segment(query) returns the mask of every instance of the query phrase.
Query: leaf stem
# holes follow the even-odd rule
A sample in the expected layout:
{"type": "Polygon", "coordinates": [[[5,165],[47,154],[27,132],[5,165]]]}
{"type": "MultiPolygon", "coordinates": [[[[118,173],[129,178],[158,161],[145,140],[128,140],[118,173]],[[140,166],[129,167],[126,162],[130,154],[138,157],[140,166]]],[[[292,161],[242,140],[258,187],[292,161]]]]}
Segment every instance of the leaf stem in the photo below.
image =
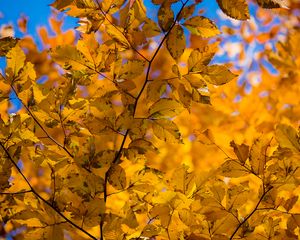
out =
{"type": "Polygon", "coordinates": [[[63,149],[71,158],[74,158],[73,154],[71,154],[69,150],[63,145],[61,144],[51,136],[41,124],[31,111],[20,98],[18,95],[18,94],[13,85],[11,85],[11,88],[19,100],[26,110],[36,123],[46,135],[47,137],[59,147],[63,149]]]}
{"type": "Polygon", "coordinates": [[[255,207],[249,215],[241,222],[240,223],[236,228],[235,231],[234,231],[229,239],[232,240],[235,235],[238,231],[249,218],[257,211],[259,206],[263,199],[266,195],[273,187],[270,187],[266,192],[265,190],[257,203],[255,207]]]}
{"type": "Polygon", "coordinates": [[[92,235],[85,230],[81,227],[76,224],[71,220],[68,218],[63,214],[56,208],[44,198],[34,189],[29,181],[25,176],[12,157],[2,142],[0,142],[0,145],[4,151],[8,158],[14,166],[25,181],[29,187],[31,192],[39,199],[47,205],[52,209],[61,217],[67,222],[74,227],[82,232],[88,236],[92,239],[97,240],[97,238],[92,235]]]}

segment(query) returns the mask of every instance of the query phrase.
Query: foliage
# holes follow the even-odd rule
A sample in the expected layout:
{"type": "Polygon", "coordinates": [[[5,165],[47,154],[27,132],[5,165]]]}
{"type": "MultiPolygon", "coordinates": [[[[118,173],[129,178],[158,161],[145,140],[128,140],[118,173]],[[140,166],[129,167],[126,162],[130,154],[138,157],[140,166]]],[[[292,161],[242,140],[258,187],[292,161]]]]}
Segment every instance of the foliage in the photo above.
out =
{"type": "MultiPolygon", "coordinates": [[[[236,83],[238,70],[229,69],[229,64],[217,64],[213,61],[221,39],[215,39],[221,32],[215,23],[198,12],[202,7],[202,1],[151,0],[158,13],[153,19],[148,16],[149,10],[141,0],[126,1],[56,0],[51,6],[79,19],[80,38],[77,40],[73,30],[62,32],[62,21],[53,16],[49,21],[56,36],[51,36],[44,27],[38,31],[45,48],[40,52],[30,35],[20,39],[6,37],[0,39],[0,55],[6,57],[7,67],[0,77],[0,173],[0,211],[4,234],[17,231],[15,239],[214,239],[298,239],[300,231],[299,192],[300,132],[297,128],[300,117],[299,89],[300,73],[300,30],[292,25],[285,40],[277,43],[275,52],[271,49],[263,51],[258,59],[262,80],[247,93],[245,86],[236,83]],[[23,107],[15,114],[6,113],[12,103],[11,92],[23,107]],[[277,74],[271,73],[263,63],[265,56],[277,70],[277,74]],[[47,82],[39,81],[43,76],[47,76],[47,82]]],[[[251,18],[246,0],[218,0],[219,8],[232,19],[245,20],[251,18]]],[[[275,8],[282,6],[281,1],[259,0],[260,7],[275,8]]],[[[277,13],[284,21],[294,9],[300,6],[291,1],[291,9],[277,13]]],[[[268,42],[274,33],[253,34],[252,37],[268,42]]],[[[245,37],[247,45],[256,40],[247,38],[241,27],[237,32],[245,37]]],[[[261,17],[267,26],[269,19],[261,17]]],[[[258,9],[266,14],[271,10],[258,9]]]]}

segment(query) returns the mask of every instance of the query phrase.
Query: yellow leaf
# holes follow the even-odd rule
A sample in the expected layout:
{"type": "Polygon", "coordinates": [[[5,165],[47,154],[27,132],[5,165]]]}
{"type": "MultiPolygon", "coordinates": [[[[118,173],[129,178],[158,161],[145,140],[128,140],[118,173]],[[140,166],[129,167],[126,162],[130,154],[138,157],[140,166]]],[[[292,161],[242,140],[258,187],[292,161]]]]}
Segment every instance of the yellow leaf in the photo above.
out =
{"type": "Polygon", "coordinates": [[[175,25],[172,29],[167,38],[166,45],[167,43],[167,48],[172,57],[177,61],[184,52],[184,51],[186,47],[186,41],[183,29],[180,25],[175,25]]]}
{"type": "Polygon", "coordinates": [[[108,24],[106,26],[106,31],[109,36],[120,44],[126,49],[130,48],[130,44],[126,38],[126,37],[121,33],[125,31],[120,27],[116,26],[115,26],[108,24]]]}
{"type": "Polygon", "coordinates": [[[171,6],[170,2],[166,1],[164,1],[164,2],[159,9],[158,14],[158,21],[159,25],[164,32],[168,31],[172,24],[174,20],[174,14],[171,8],[171,6]]]}
{"type": "Polygon", "coordinates": [[[155,206],[150,210],[150,216],[153,218],[159,218],[163,227],[168,227],[171,216],[170,215],[171,209],[169,205],[165,204],[159,204],[155,206]]]}
{"type": "Polygon", "coordinates": [[[118,75],[118,76],[120,83],[122,79],[132,79],[142,74],[144,70],[145,62],[146,61],[138,60],[128,60],[128,62],[127,62],[123,65],[122,66],[118,75]]]}
{"type": "Polygon", "coordinates": [[[32,131],[31,131],[27,129],[20,131],[19,134],[21,140],[26,141],[30,141],[35,143],[39,142],[39,140],[32,131]]]}
{"type": "Polygon", "coordinates": [[[284,124],[279,124],[276,128],[275,135],[276,133],[276,138],[279,144],[282,148],[288,148],[295,151],[300,151],[300,140],[299,135],[298,135],[296,130],[292,127],[284,124]]]}
{"type": "Polygon", "coordinates": [[[286,0],[257,0],[258,5],[259,5],[264,8],[278,8],[285,6],[286,0]],[[282,3],[282,6],[281,5],[282,3]]]}
{"type": "Polygon", "coordinates": [[[8,53],[11,48],[15,47],[15,46],[17,43],[19,39],[10,37],[5,37],[0,39],[0,56],[4,56],[8,53]]]}
{"type": "Polygon", "coordinates": [[[156,137],[166,142],[171,143],[176,143],[181,142],[181,136],[178,128],[176,124],[173,122],[167,119],[156,119],[158,120],[154,120],[152,125],[153,129],[153,133],[154,133],[156,137]]]}
{"type": "Polygon", "coordinates": [[[50,53],[53,60],[60,64],[64,69],[69,70],[81,70],[85,69],[89,67],[93,67],[93,64],[89,62],[79,50],[77,50],[74,46],[68,45],[63,45],[53,49],[52,49],[50,53]]]}
{"type": "Polygon", "coordinates": [[[144,24],[142,28],[143,32],[145,33],[146,37],[153,37],[159,35],[161,32],[160,28],[157,25],[154,21],[150,19],[146,19],[144,24]]]}
{"type": "Polygon", "coordinates": [[[222,85],[229,82],[230,81],[236,77],[237,77],[237,75],[232,73],[228,68],[223,65],[212,65],[207,67],[200,73],[205,81],[211,84],[216,85],[222,85]]]}
{"type": "Polygon", "coordinates": [[[239,161],[243,164],[244,164],[248,157],[249,153],[249,146],[248,146],[244,144],[240,145],[237,144],[233,141],[231,141],[230,144],[231,147],[233,148],[236,155],[239,161]]]}
{"type": "Polygon", "coordinates": [[[219,34],[220,34],[220,32],[215,24],[209,19],[205,17],[201,16],[195,16],[185,21],[183,24],[186,28],[190,30],[192,34],[198,35],[202,37],[207,38],[215,36],[219,34]]]}
{"type": "Polygon", "coordinates": [[[9,51],[6,56],[7,58],[7,71],[11,71],[11,76],[9,77],[13,77],[17,76],[20,70],[24,65],[24,64],[26,57],[23,51],[19,45],[17,45],[9,51]]]}
{"type": "Polygon", "coordinates": [[[209,44],[202,48],[194,49],[191,53],[188,59],[188,68],[189,72],[193,72],[202,71],[206,65],[208,65],[215,54],[218,48],[219,42],[214,42],[216,43],[209,44]]]}
{"type": "Polygon", "coordinates": [[[126,175],[124,169],[120,166],[116,164],[113,164],[109,170],[108,173],[108,180],[111,185],[118,190],[122,190],[126,188],[126,175]]]}
{"type": "Polygon", "coordinates": [[[264,172],[267,161],[269,161],[269,157],[267,155],[267,148],[268,150],[270,140],[269,140],[265,138],[261,138],[255,140],[251,148],[250,153],[249,159],[250,161],[251,167],[254,173],[257,174],[262,175],[264,172]]]}
{"type": "Polygon", "coordinates": [[[246,20],[250,18],[250,16],[247,2],[245,1],[247,0],[234,0],[236,1],[228,0],[217,0],[219,6],[226,15],[235,19],[242,20],[246,20]]]}
{"type": "Polygon", "coordinates": [[[151,106],[149,110],[150,116],[148,117],[153,118],[167,118],[174,117],[181,113],[184,110],[183,105],[176,100],[173,99],[163,98],[161,99],[160,99],[151,106]]]}
{"type": "Polygon", "coordinates": [[[237,177],[241,177],[249,174],[249,171],[244,167],[238,161],[232,160],[227,160],[229,161],[224,162],[219,169],[221,171],[220,173],[222,176],[235,178],[237,177]]]}

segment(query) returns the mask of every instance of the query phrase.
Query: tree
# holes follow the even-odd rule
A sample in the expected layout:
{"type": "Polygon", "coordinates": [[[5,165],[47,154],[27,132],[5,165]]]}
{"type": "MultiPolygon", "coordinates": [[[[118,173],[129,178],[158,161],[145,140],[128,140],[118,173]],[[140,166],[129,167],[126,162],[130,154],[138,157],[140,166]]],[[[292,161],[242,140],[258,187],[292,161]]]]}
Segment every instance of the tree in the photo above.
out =
{"type": "MultiPolygon", "coordinates": [[[[6,57],[7,65],[0,78],[0,147],[0,191],[2,234],[14,235],[15,239],[226,239],[299,239],[299,184],[300,134],[298,128],[300,116],[299,92],[300,34],[297,22],[289,21],[288,32],[281,24],[272,23],[270,32],[261,33],[248,22],[235,29],[224,26],[224,41],[230,41],[226,34],[238,33],[248,45],[258,40],[262,44],[277,41],[276,50],[263,49],[255,60],[259,64],[256,70],[262,77],[259,83],[251,80],[253,73],[242,69],[229,69],[229,64],[215,64],[212,60],[218,50],[221,38],[215,39],[221,33],[215,23],[198,12],[202,7],[202,1],[152,0],[152,7],[157,10],[157,17],[150,18],[144,3],[138,0],[129,1],[55,0],[53,7],[79,19],[80,38],[76,39],[73,29],[66,32],[61,31],[62,21],[53,16],[49,21],[56,36],[50,36],[44,28],[40,28],[39,34],[46,48],[39,52],[33,39],[27,36],[22,39],[7,37],[0,39],[0,55],[6,57]],[[6,113],[13,101],[19,101],[23,107],[15,114],[6,113]],[[238,73],[242,73],[248,81],[243,84],[236,83],[238,73]],[[281,43],[275,37],[284,30],[287,37],[281,43]],[[264,62],[266,57],[276,70],[276,75],[264,62]],[[247,34],[246,27],[253,31],[251,35],[247,34]],[[11,99],[12,92],[16,99],[11,99]]],[[[219,7],[229,17],[242,21],[250,18],[247,1],[218,0],[219,7]]],[[[291,0],[290,9],[281,9],[273,15],[269,10],[257,9],[257,15],[262,27],[268,27],[273,18],[280,18],[282,23],[293,18],[293,10],[299,8],[299,4],[291,0]]],[[[261,8],[280,8],[285,1],[256,0],[261,8]]]]}

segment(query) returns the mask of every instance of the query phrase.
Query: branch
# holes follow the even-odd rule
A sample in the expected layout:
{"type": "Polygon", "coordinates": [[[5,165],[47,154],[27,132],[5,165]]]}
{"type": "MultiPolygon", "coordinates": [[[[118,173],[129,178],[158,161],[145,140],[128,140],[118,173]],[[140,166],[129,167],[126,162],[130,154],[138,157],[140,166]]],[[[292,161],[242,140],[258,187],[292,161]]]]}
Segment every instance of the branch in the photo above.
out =
{"type": "Polygon", "coordinates": [[[58,147],[62,148],[71,158],[75,158],[74,157],[69,151],[66,147],[61,144],[51,136],[41,124],[38,120],[30,110],[23,102],[18,95],[18,94],[13,85],[11,83],[11,88],[21,103],[36,123],[42,130],[51,141],[55,143],[58,147]]]}
{"type": "MultiPolygon", "coordinates": [[[[121,30],[117,28],[115,24],[107,17],[107,13],[102,10],[104,9],[102,9],[100,4],[97,0],[96,2],[98,6],[99,8],[99,9],[103,15],[104,17],[109,23],[111,25],[119,32],[127,39],[127,37],[121,30]]],[[[132,50],[133,50],[146,61],[148,62],[150,61],[135,48],[134,47],[131,43],[132,42],[128,41],[129,44],[132,50]]]]}
{"type": "Polygon", "coordinates": [[[0,145],[4,151],[8,158],[14,166],[25,181],[29,187],[31,192],[39,199],[47,205],[52,209],[61,217],[67,222],[74,227],[82,232],[88,236],[92,239],[97,240],[97,238],[93,236],[81,227],[76,224],[69,219],[50,203],[37,192],[36,191],[32,186],[29,181],[25,176],[21,170],[15,162],[10,154],[3,144],[4,143],[0,142],[0,145]]]}
{"type": "Polygon", "coordinates": [[[32,190],[23,190],[25,191],[13,192],[0,192],[0,195],[10,195],[23,194],[32,192],[32,190]]]}
{"type": "Polygon", "coordinates": [[[255,207],[249,215],[236,227],[235,231],[234,231],[229,239],[232,240],[234,236],[247,220],[257,211],[259,206],[263,199],[266,195],[273,187],[270,187],[266,192],[265,190],[257,203],[255,207]]]}
{"type": "MultiPolygon", "coordinates": [[[[174,21],[161,41],[155,52],[150,60],[147,59],[135,49],[131,46],[133,50],[134,50],[148,62],[148,65],[145,79],[143,85],[140,90],[138,94],[135,98],[133,114],[133,118],[135,118],[138,102],[149,80],[149,76],[151,68],[151,66],[156,57],[164,42],[175,25],[183,9],[188,2],[190,0],[186,0],[185,2],[180,9],[174,21]]],[[[127,129],[119,149],[113,161],[112,160],[112,164],[116,164],[118,161],[120,157],[124,147],[130,129],[127,129]]],[[[104,185],[104,201],[106,205],[107,197],[107,185],[109,172],[111,168],[111,166],[105,174],[104,185]]],[[[104,222],[104,218],[105,217],[101,216],[100,229],[100,240],[104,240],[103,231],[104,222]]],[[[104,15],[107,20],[113,25],[110,20],[107,19],[105,14],[101,8],[100,4],[97,1],[100,10],[104,15]]],[[[119,32],[118,28],[116,28],[119,32]]]]}

